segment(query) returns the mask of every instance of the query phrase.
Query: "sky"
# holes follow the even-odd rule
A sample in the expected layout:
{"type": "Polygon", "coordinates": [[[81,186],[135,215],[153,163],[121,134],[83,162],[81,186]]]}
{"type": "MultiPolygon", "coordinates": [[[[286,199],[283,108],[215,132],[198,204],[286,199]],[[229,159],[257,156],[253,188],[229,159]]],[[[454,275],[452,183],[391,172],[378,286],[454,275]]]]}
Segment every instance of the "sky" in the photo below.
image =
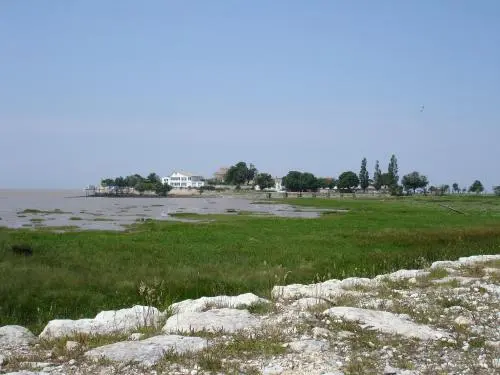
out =
{"type": "Polygon", "coordinates": [[[218,168],[242,161],[254,164],[260,171],[281,177],[291,170],[307,171],[319,176],[337,176],[345,170],[359,171],[362,157],[367,157],[370,176],[377,159],[385,171],[392,153],[397,156],[400,176],[415,170],[427,176],[433,185],[458,183],[463,188],[479,178],[487,189],[500,184],[499,166],[500,150],[500,0],[313,0],[249,0],[143,0],[102,1],[98,0],[0,0],[0,188],[79,188],[100,182],[101,178],[138,173],[145,175],[153,171],[163,176],[180,169],[210,177],[218,168]]]}

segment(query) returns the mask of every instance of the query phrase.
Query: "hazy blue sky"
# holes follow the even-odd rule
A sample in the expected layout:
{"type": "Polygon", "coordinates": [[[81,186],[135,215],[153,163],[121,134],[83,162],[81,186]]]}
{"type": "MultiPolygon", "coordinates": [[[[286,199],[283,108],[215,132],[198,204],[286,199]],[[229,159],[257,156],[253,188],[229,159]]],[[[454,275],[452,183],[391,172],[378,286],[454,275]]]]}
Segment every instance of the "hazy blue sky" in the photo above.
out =
{"type": "Polygon", "coordinates": [[[488,189],[500,182],[500,0],[394,0],[338,1],[178,0],[112,1],[90,0],[0,0],[0,187],[81,187],[105,177],[155,171],[164,176],[175,169],[183,169],[209,176],[217,169],[244,160],[274,175],[284,175],[290,170],[309,171],[321,176],[336,176],[348,169],[358,172],[362,157],[367,157],[371,175],[376,158],[385,170],[392,152],[398,156],[400,175],[416,170],[427,175],[433,184],[458,182],[462,187],[480,178],[488,189]]]}

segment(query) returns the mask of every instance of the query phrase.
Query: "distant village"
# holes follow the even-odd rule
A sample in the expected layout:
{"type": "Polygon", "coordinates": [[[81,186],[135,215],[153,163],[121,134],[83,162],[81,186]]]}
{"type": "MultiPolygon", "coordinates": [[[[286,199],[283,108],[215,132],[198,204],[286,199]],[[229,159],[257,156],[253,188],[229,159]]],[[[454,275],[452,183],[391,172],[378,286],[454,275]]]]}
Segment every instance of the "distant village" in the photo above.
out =
{"type": "MultiPolygon", "coordinates": [[[[99,185],[90,185],[85,188],[86,196],[147,196],[192,195],[201,194],[206,191],[249,190],[289,193],[324,193],[329,196],[333,193],[361,193],[401,195],[424,194],[442,195],[450,193],[461,194],[468,192],[479,194],[484,192],[484,187],[480,181],[476,180],[468,187],[459,187],[458,183],[429,186],[429,182],[426,176],[416,171],[406,174],[400,179],[398,173],[398,164],[396,156],[392,155],[388,165],[387,171],[382,171],[378,160],[376,161],[374,171],[371,177],[367,167],[367,159],[363,158],[359,172],[347,171],[340,174],[337,179],[333,177],[317,177],[308,172],[290,171],[285,177],[272,176],[268,173],[259,172],[252,163],[239,162],[229,167],[221,167],[209,178],[193,173],[182,170],[175,170],[170,175],[162,177],[152,172],[146,178],[137,173],[125,177],[103,178],[99,185]]],[[[496,195],[500,195],[500,186],[496,186],[492,188],[496,195]]]]}

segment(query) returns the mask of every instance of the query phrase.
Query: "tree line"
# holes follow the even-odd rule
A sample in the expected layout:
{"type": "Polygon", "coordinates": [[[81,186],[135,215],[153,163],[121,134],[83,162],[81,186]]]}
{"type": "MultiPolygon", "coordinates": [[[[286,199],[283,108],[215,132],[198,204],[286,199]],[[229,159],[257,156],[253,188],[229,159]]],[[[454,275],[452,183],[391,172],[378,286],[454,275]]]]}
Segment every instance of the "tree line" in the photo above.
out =
{"type": "Polygon", "coordinates": [[[101,180],[101,185],[105,187],[113,187],[117,193],[122,194],[126,188],[133,188],[142,195],[146,191],[151,191],[160,196],[166,196],[172,187],[167,184],[162,183],[161,179],[158,174],[152,172],[147,177],[143,177],[139,174],[135,174],[124,177],[120,176],[115,178],[106,178],[101,180]]]}
{"type": "MultiPolygon", "coordinates": [[[[366,157],[362,159],[359,173],[350,170],[341,173],[336,180],[334,177],[317,177],[312,173],[293,170],[288,172],[282,179],[282,185],[288,191],[295,192],[316,191],[320,189],[332,189],[336,187],[341,192],[351,193],[359,189],[365,192],[371,186],[377,191],[383,190],[393,195],[414,194],[419,191],[425,194],[429,193],[439,195],[450,193],[463,193],[467,192],[480,193],[484,191],[484,186],[479,180],[475,180],[468,189],[459,187],[457,182],[451,185],[429,186],[429,179],[416,170],[399,178],[399,170],[397,157],[393,154],[388,162],[386,171],[382,171],[378,160],[376,160],[374,169],[371,179],[368,170],[366,157]]],[[[259,173],[255,165],[244,162],[239,162],[229,168],[224,180],[225,184],[240,186],[249,184],[258,185],[260,189],[274,188],[275,182],[269,173],[259,173]]],[[[500,195],[500,186],[495,186],[494,190],[495,194],[500,195]]]]}

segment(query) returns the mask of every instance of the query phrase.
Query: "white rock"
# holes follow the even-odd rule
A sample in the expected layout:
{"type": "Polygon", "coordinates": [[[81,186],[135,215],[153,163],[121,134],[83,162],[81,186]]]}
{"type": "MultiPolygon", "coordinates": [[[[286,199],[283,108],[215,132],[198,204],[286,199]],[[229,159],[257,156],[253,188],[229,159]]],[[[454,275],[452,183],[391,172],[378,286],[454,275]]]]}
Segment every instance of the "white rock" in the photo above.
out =
{"type": "Polygon", "coordinates": [[[481,255],[465,257],[459,257],[458,262],[464,265],[472,265],[476,263],[480,263],[498,260],[500,260],[500,254],[496,254],[498,255],[481,255]]]}
{"type": "Polygon", "coordinates": [[[81,344],[75,341],[67,341],[65,346],[67,351],[70,352],[77,350],[81,348],[81,344]]]}
{"type": "Polygon", "coordinates": [[[211,308],[246,308],[259,303],[269,303],[270,301],[259,297],[251,293],[247,293],[236,296],[228,296],[204,297],[194,300],[189,299],[181,302],[175,303],[170,306],[171,313],[175,314],[189,312],[201,312],[211,308]]]}
{"type": "Polygon", "coordinates": [[[335,279],[319,283],[307,285],[299,284],[293,284],[285,286],[275,286],[272,290],[272,297],[276,299],[295,299],[303,297],[307,297],[326,298],[342,294],[340,286],[340,281],[335,279]]]}
{"type": "Polygon", "coordinates": [[[330,331],[327,329],[319,327],[315,327],[312,329],[312,333],[314,338],[323,337],[325,338],[329,336],[330,335],[330,331]]]}
{"type": "Polygon", "coordinates": [[[472,320],[468,318],[463,316],[458,316],[454,321],[457,325],[462,326],[469,326],[473,324],[473,322],[472,320]]]}
{"type": "Polygon", "coordinates": [[[496,359],[492,359],[492,367],[496,369],[500,369],[500,358],[494,358],[496,359]]]}
{"type": "Polygon", "coordinates": [[[379,275],[375,277],[375,280],[380,281],[386,278],[387,278],[392,281],[399,281],[407,279],[422,277],[429,276],[430,272],[422,270],[407,270],[403,269],[392,273],[383,275],[379,275]]]}
{"type": "Polygon", "coordinates": [[[158,309],[154,307],[137,305],[132,308],[99,312],[94,319],[82,319],[78,320],[60,319],[50,321],[39,336],[41,338],[55,338],[74,335],[79,333],[95,335],[101,335],[115,333],[126,333],[140,327],[151,326],[155,326],[159,324],[163,316],[158,309]]]}
{"type": "Polygon", "coordinates": [[[13,325],[6,326],[0,327],[0,348],[7,348],[20,347],[27,346],[33,344],[36,339],[36,336],[32,334],[29,330],[21,326],[13,325]]]}
{"type": "Polygon", "coordinates": [[[296,352],[312,353],[313,352],[320,352],[328,350],[330,346],[328,342],[324,341],[312,340],[303,340],[290,342],[289,345],[290,349],[296,352]]]}
{"type": "Polygon", "coordinates": [[[203,312],[189,312],[177,314],[170,317],[163,328],[163,331],[167,333],[190,332],[206,331],[213,332],[223,331],[228,333],[232,333],[241,330],[251,328],[255,328],[259,326],[261,322],[258,318],[252,315],[246,310],[223,308],[221,309],[215,309],[203,312]]]}
{"type": "Polygon", "coordinates": [[[266,367],[263,370],[262,374],[265,375],[278,375],[283,373],[284,372],[284,368],[280,365],[270,365],[266,367]]]}
{"type": "Polygon", "coordinates": [[[134,333],[132,334],[128,337],[129,342],[130,341],[137,341],[142,339],[144,335],[145,334],[139,333],[134,333]]]}
{"type": "Polygon", "coordinates": [[[460,263],[455,261],[436,261],[435,263],[434,261],[430,267],[431,269],[444,268],[456,269],[460,267],[460,263]]]}
{"type": "Polygon", "coordinates": [[[472,283],[478,280],[477,278],[466,277],[458,276],[447,276],[440,279],[432,280],[432,283],[437,284],[443,284],[448,283],[454,281],[461,285],[467,285],[472,283]]]}
{"type": "Polygon", "coordinates": [[[301,298],[293,302],[291,305],[293,308],[297,308],[303,310],[305,310],[318,305],[321,304],[325,303],[326,301],[320,298],[308,297],[304,298],[301,298]]]}
{"type": "Polygon", "coordinates": [[[167,352],[172,352],[177,354],[194,353],[202,350],[208,347],[208,340],[198,337],[187,337],[175,335],[161,335],[138,341],[125,341],[99,347],[91,350],[85,353],[86,357],[96,360],[103,358],[111,361],[124,363],[135,362],[147,367],[153,366],[161,360],[167,352]]]}
{"type": "Polygon", "coordinates": [[[364,309],[349,307],[334,307],[325,311],[324,314],[333,317],[338,317],[350,321],[360,322],[362,328],[369,328],[392,334],[398,334],[407,337],[412,337],[424,340],[434,340],[439,338],[438,336],[444,337],[442,333],[424,325],[420,325],[389,312],[364,309]]]}
{"type": "Polygon", "coordinates": [[[362,286],[367,287],[374,286],[378,283],[376,281],[368,278],[364,278],[350,277],[352,278],[347,278],[342,280],[339,285],[341,288],[345,289],[349,289],[358,286],[362,286]]]}

